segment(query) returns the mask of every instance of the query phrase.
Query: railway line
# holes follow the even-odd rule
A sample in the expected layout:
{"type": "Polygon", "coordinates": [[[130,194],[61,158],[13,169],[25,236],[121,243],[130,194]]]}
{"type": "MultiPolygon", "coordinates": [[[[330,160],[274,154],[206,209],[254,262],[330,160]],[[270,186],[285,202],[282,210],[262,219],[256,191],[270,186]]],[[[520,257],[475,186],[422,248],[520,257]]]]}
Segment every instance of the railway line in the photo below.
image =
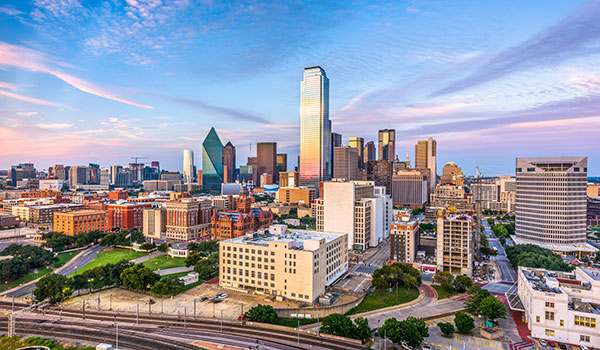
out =
{"type": "MultiPolygon", "coordinates": [[[[183,317],[160,315],[155,316],[124,313],[118,313],[106,311],[86,311],[84,316],[82,310],[62,309],[51,307],[36,312],[54,316],[64,317],[60,324],[81,325],[81,321],[74,322],[73,319],[85,319],[86,321],[115,322],[121,326],[146,327],[143,334],[157,333],[161,335],[180,334],[185,330],[184,335],[192,340],[212,339],[213,343],[216,334],[221,334],[221,343],[228,342],[236,347],[235,343],[254,344],[258,342],[265,346],[276,349],[303,349],[308,346],[317,348],[335,350],[347,349],[351,350],[366,349],[363,345],[339,339],[317,336],[312,334],[300,333],[290,330],[270,329],[257,326],[226,321],[221,324],[221,320],[205,319],[194,319],[190,317],[183,317]]],[[[0,308],[12,308],[12,302],[0,302],[0,308]]],[[[15,304],[13,309],[17,310],[27,305],[21,304],[15,304]]]]}

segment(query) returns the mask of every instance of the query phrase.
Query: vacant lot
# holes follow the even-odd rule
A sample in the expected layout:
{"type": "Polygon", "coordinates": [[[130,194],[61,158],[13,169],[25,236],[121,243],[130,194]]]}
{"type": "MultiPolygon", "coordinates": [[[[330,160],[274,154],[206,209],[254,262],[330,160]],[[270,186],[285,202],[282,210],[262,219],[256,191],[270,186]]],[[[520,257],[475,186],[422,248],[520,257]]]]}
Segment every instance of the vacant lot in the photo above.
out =
{"type": "Polygon", "coordinates": [[[113,264],[117,263],[122,260],[129,260],[137,258],[149,254],[145,252],[137,252],[132,250],[126,249],[112,249],[103,251],[96,256],[92,261],[83,267],[73,274],[74,275],[80,274],[86,271],[94,268],[100,266],[105,265],[110,263],[113,264]]]}

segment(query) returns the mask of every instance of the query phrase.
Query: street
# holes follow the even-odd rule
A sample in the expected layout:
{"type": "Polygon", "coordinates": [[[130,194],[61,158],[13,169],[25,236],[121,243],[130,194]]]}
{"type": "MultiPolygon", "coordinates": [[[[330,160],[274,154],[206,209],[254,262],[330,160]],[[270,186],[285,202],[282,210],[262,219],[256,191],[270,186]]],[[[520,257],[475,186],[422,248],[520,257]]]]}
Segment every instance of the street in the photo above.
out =
{"type": "Polygon", "coordinates": [[[486,220],[482,220],[482,224],[484,227],[484,232],[488,239],[490,248],[497,248],[497,256],[492,256],[491,259],[496,265],[500,273],[500,281],[487,284],[483,288],[488,290],[493,293],[504,294],[517,280],[517,276],[515,271],[510,262],[506,256],[506,251],[494,234],[486,220]]]}

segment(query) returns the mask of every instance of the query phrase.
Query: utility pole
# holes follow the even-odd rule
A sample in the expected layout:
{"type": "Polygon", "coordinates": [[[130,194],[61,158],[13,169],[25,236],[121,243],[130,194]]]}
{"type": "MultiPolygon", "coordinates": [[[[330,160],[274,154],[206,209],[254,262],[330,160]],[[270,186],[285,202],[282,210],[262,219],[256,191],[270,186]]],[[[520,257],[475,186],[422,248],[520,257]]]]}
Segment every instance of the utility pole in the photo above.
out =
{"type": "Polygon", "coordinates": [[[86,302],[84,298],[82,305],[82,317],[85,321],[85,306],[86,302]]]}
{"type": "Polygon", "coordinates": [[[136,315],[136,324],[139,324],[139,303],[137,304],[136,315]]]}
{"type": "Polygon", "coordinates": [[[221,310],[221,332],[223,332],[223,310],[221,310]]]}
{"type": "Polygon", "coordinates": [[[118,345],[119,347],[118,342],[118,324],[116,324],[116,349],[118,350],[118,345]]]}
{"type": "Polygon", "coordinates": [[[213,301],[213,318],[215,318],[215,304],[213,301]]]}
{"type": "Polygon", "coordinates": [[[300,322],[298,317],[298,324],[297,331],[298,329],[297,338],[297,343],[299,346],[300,342],[300,322]]]}
{"type": "Polygon", "coordinates": [[[193,304],[194,306],[194,310],[193,308],[194,312],[194,320],[196,320],[196,308],[197,298],[194,299],[194,304],[193,304]]]}
{"type": "Polygon", "coordinates": [[[184,329],[186,329],[186,323],[187,307],[184,307],[184,329]]]}
{"type": "Polygon", "coordinates": [[[481,260],[481,237],[482,231],[481,232],[482,213],[482,178],[483,176],[480,171],[478,165],[476,167],[476,184],[477,182],[476,191],[476,204],[477,226],[475,238],[475,251],[477,260],[481,260]]]}

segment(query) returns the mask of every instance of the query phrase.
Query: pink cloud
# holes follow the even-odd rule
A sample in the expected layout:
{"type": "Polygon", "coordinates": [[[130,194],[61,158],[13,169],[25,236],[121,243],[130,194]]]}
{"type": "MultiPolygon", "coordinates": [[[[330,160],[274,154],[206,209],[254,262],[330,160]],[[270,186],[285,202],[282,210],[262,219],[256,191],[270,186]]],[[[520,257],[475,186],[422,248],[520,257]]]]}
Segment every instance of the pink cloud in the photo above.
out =
{"type": "Polygon", "coordinates": [[[22,101],[40,105],[55,107],[64,107],[60,105],[52,102],[40,99],[29,97],[14,93],[8,92],[9,91],[0,90],[0,96],[2,96],[22,101]]]}
{"type": "Polygon", "coordinates": [[[18,67],[19,68],[43,72],[54,76],[79,90],[90,94],[109,99],[141,108],[149,109],[153,109],[153,107],[120,97],[114,94],[105,88],[99,86],[56,69],[50,67],[49,64],[54,64],[64,66],[64,64],[60,64],[42,53],[25,47],[13,45],[4,42],[0,42],[0,66],[18,67]]]}
{"type": "Polygon", "coordinates": [[[17,86],[11,83],[5,82],[0,82],[0,88],[12,90],[17,90],[17,86]]]}

